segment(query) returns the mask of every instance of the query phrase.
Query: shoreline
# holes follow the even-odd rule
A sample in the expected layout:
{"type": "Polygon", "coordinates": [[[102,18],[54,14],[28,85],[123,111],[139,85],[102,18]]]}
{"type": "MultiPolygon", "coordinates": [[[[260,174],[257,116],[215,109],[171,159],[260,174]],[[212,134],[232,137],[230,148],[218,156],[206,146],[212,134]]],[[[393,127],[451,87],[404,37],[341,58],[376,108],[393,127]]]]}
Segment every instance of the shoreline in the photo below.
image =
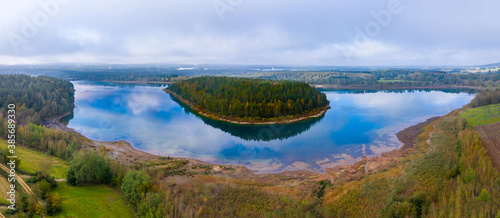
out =
{"type": "Polygon", "coordinates": [[[99,81],[94,81],[97,82],[105,82],[122,83],[129,83],[133,84],[134,83],[151,84],[170,84],[174,83],[174,82],[154,81],[122,81],[106,80],[101,80],[99,81]]]}
{"type": "MultiPolygon", "coordinates": [[[[425,86],[343,86],[327,84],[309,84],[315,88],[326,89],[331,89],[336,90],[340,89],[349,90],[388,90],[395,89],[393,90],[410,89],[467,89],[479,91],[482,91],[486,89],[486,87],[470,86],[447,85],[425,86]]],[[[157,84],[171,84],[177,81],[170,81],[166,82],[158,81],[124,81],[104,80],[100,81],[103,82],[127,83],[157,84]]]]}
{"type": "Polygon", "coordinates": [[[325,89],[331,89],[336,90],[340,89],[349,90],[389,90],[393,89],[394,90],[415,89],[469,89],[478,91],[482,91],[486,89],[486,87],[468,86],[443,85],[431,86],[342,86],[326,84],[313,84],[312,86],[316,88],[325,89]]]}
{"type": "MultiPolygon", "coordinates": [[[[357,90],[387,90],[394,89],[398,90],[403,89],[468,89],[482,91],[486,89],[486,87],[471,86],[449,85],[422,86],[379,86],[381,85],[375,86],[343,86],[327,84],[309,84],[315,88],[330,89],[334,89],[357,90]]],[[[172,84],[178,81],[167,81],[169,82],[161,81],[131,81],[101,80],[101,82],[129,83],[160,84],[172,84]]]]}
{"type": "MultiPolygon", "coordinates": [[[[433,117],[424,121],[399,131],[396,135],[398,139],[403,145],[399,148],[389,151],[383,153],[379,156],[368,158],[364,155],[362,160],[352,164],[340,165],[329,168],[324,168],[325,172],[321,172],[305,169],[266,173],[258,173],[260,170],[253,170],[241,165],[215,164],[192,158],[174,157],[167,156],[172,160],[177,161],[188,160],[187,168],[192,169],[199,165],[210,166],[215,175],[238,179],[259,179],[278,176],[287,176],[295,180],[287,185],[296,185],[306,181],[315,181],[328,180],[333,184],[336,180],[341,178],[342,181],[351,181],[366,175],[390,168],[395,166],[399,159],[414,152],[414,143],[410,140],[405,140],[405,138],[416,140],[419,134],[423,132],[422,128],[441,118],[442,117],[433,117]],[[365,169],[365,172],[361,172],[360,169],[365,169]]],[[[163,160],[165,156],[158,155],[139,150],[135,148],[128,142],[122,140],[110,142],[91,140],[72,129],[59,122],[59,119],[69,114],[69,113],[53,118],[48,121],[43,121],[50,123],[45,127],[65,131],[75,132],[88,139],[89,143],[81,149],[87,149],[100,150],[103,146],[111,158],[117,160],[123,164],[128,166],[139,163],[145,163],[152,160],[163,160]]]]}
{"type": "Polygon", "coordinates": [[[316,109],[321,109],[317,114],[312,111],[305,114],[310,114],[312,115],[303,116],[298,118],[288,119],[281,121],[241,121],[228,119],[220,117],[211,113],[203,112],[197,107],[192,104],[188,101],[177,94],[167,89],[162,89],[167,93],[178,100],[187,105],[193,112],[205,117],[215,120],[234,124],[243,125],[263,125],[284,124],[293,123],[302,121],[323,116],[331,107],[328,105],[321,108],[316,109]]]}

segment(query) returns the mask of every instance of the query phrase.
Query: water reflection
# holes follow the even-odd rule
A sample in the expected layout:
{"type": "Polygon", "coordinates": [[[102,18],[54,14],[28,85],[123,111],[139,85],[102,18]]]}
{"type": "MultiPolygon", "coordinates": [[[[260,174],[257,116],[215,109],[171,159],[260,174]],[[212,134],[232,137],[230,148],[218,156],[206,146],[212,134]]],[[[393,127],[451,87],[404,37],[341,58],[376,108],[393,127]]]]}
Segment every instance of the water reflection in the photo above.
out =
{"type": "Polygon", "coordinates": [[[172,100],[179,104],[188,114],[191,113],[203,120],[204,123],[213,127],[221,130],[232,135],[247,141],[263,141],[282,140],[287,139],[300,134],[310,129],[314,125],[322,119],[325,115],[315,118],[313,118],[300,122],[288,124],[262,125],[240,125],[224,122],[219,121],[207,118],[196,114],[186,105],[169,94],[172,100]]]}
{"type": "Polygon", "coordinates": [[[155,154],[194,158],[216,163],[229,164],[240,164],[262,172],[273,172],[294,169],[322,169],[342,164],[349,164],[358,161],[363,155],[374,156],[401,146],[395,135],[400,130],[434,116],[443,115],[470,102],[474,95],[462,92],[427,91],[325,91],[332,108],[322,117],[293,124],[261,126],[243,126],[220,122],[196,116],[189,109],[172,100],[170,96],[162,90],[163,86],[141,86],[106,83],[84,82],[73,82],[75,87],[76,106],[73,117],[69,116],[69,127],[94,140],[112,141],[125,140],[131,143],[135,148],[155,154]]]}

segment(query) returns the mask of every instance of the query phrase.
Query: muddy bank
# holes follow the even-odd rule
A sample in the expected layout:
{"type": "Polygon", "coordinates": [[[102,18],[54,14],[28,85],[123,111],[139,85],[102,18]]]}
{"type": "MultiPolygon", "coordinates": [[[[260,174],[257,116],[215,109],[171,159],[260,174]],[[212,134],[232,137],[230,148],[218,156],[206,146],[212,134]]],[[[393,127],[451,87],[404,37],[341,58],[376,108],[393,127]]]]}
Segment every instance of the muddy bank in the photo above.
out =
{"type": "Polygon", "coordinates": [[[177,169],[180,175],[172,175],[180,183],[190,181],[194,175],[210,175],[233,179],[241,179],[247,181],[262,183],[268,183],[294,186],[304,182],[313,182],[328,179],[322,174],[306,170],[288,171],[277,173],[256,174],[257,171],[249,169],[243,166],[237,165],[225,165],[209,163],[195,159],[188,158],[168,157],[155,155],[133,148],[130,143],[121,140],[114,142],[92,141],[85,149],[100,151],[104,148],[111,158],[119,161],[119,162],[128,166],[134,166],[139,163],[149,164],[153,167],[165,168],[167,171],[170,165],[182,162],[183,166],[177,169]]]}
{"type": "Polygon", "coordinates": [[[50,129],[62,130],[63,131],[79,133],[74,130],[75,129],[69,128],[58,121],[61,119],[61,118],[71,114],[70,112],[64,114],[63,115],[48,119],[41,122],[41,125],[46,127],[50,129]]]}
{"type": "MultiPolygon", "coordinates": [[[[352,165],[344,165],[331,168],[326,168],[324,173],[310,171],[306,170],[286,171],[278,173],[273,173],[257,174],[257,171],[238,165],[226,165],[209,163],[195,159],[172,157],[166,157],[152,154],[133,148],[131,144],[123,140],[112,142],[95,141],[91,140],[83,148],[107,153],[112,158],[127,166],[135,166],[139,164],[151,164],[151,166],[161,167],[161,164],[167,165],[176,162],[184,162],[182,169],[186,174],[182,175],[207,174],[228,178],[257,182],[262,182],[285,185],[298,185],[304,182],[313,182],[327,179],[332,182],[342,182],[349,181],[361,178],[369,174],[389,169],[395,166],[398,160],[413,153],[413,148],[416,142],[417,137],[423,131],[422,128],[427,125],[440,118],[438,117],[433,117],[424,122],[415,125],[400,131],[396,134],[398,138],[404,145],[399,149],[383,153],[380,157],[366,158],[352,165]]],[[[70,131],[74,132],[76,131],[65,126],[57,121],[64,115],[47,121],[44,121],[47,127],[64,131],[70,131]]],[[[188,178],[183,178],[178,181],[182,181],[188,178]]]]}
{"type": "Polygon", "coordinates": [[[396,166],[397,162],[402,158],[410,155],[415,151],[414,148],[417,142],[417,137],[422,133],[424,127],[441,118],[442,117],[434,117],[425,121],[409,127],[403,130],[399,131],[396,135],[403,144],[401,148],[386,152],[380,156],[369,158],[365,157],[360,161],[353,165],[344,165],[326,169],[326,174],[336,182],[339,183],[347,182],[360,179],[370,174],[390,169],[396,166]]]}
{"type": "MultiPolygon", "coordinates": [[[[287,185],[298,185],[307,182],[315,182],[327,179],[324,174],[306,170],[286,171],[278,173],[271,173],[257,174],[258,171],[249,169],[240,165],[230,165],[214,164],[195,159],[175,157],[168,157],[151,154],[134,148],[131,144],[123,140],[113,142],[97,141],[88,139],[88,142],[83,145],[83,149],[88,150],[93,150],[107,153],[111,159],[114,159],[127,166],[133,167],[142,164],[151,167],[163,167],[181,163],[182,167],[177,169],[181,175],[172,176],[178,179],[178,182],[192,180],[193,175],[212,175],[232,179],[240,179],[253,182],[287,185]]],[[[58,117],[52,118],[42,122],[48,128],[64,131],[75,132],[83,137],[81,134],[59,122],[59,119],[69,114],[65,114],[58,117]]]]}
{"type": "Polygon", "coordinates": [[[433,117],[425,121],[412,126],[398,132],[396,135],[399,141],[403,142],[403,146],[399,149],[401,150],[405,150],[411,148],[413,148],[416,144],[418,135],[422,133],[423,132],[422,128],[428,125],[441,117],[437,116],[439,117],[433,117]]]}

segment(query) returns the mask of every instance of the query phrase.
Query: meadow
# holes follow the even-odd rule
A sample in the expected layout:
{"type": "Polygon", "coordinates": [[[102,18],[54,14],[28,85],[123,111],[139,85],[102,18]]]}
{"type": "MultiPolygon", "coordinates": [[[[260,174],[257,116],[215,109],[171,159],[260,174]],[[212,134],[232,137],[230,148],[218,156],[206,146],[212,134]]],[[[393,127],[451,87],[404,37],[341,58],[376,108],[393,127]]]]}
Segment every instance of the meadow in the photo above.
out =
{"type": "Polygon", "coordinates": [[[491,105],[468,109],[461,114],[460,117],[465,118],[466,118],[468,123],[473,126],[477,126],[495,123],[500,122],[500,104],[494,104],[492,105],[491,105]]]}
{"type": "Polygon", "coordinates": [[[55,192],[61,195],[63,200],[62,212],[58,214],[54,217],[85,217],[89,218],[94,217],[119,217],[123,218],[130,217],[134,217],[132,210],[128,207],[126,202],[123,199],[121,192],[106,185],[69,186],[64,182],[58,182],[58,186],[55,190],[55,192]]]}
{"type": "MultiPolygon", "coordinates": [[[[53,156],[46,154],[24,147],[20,146],[16,146],[16,153],[19,159],[21,159],[21,163],[19,167],[19,171],[23,173],[29,174],[33,174],[37,171],[43,171],[46,167],[50,168],[50,174],[57,179],[62,179],[66,178],[67,172],[69,169],[69,164],[65,161],[53,156]]],[[[7,148],[7,142],[3,140],[0,140],[0,149],[3,150],[7,148]]]]}

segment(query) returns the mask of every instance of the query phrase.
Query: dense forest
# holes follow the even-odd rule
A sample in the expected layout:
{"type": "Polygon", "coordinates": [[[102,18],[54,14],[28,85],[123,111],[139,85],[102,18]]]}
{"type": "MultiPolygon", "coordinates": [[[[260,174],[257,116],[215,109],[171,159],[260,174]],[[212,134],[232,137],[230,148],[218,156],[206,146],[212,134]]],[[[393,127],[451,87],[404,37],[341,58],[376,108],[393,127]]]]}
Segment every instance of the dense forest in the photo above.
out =
{"type": "Polygon", "coordinates": [[[221,77],[199,77],[172,84],[167,89],[179,95],[202,110],[211,112],[226,116],[242,118],[252,117],[257,119],[299,115],[329,105],[325,94],[324,94],[305,83],[294,81],[269,81],[256,79],[252,79],[221,77]]]}
{"type": "MultiPolygon", "coordinates": [[[[477,133],[454,111],[433,125],[427,126],[419,137],[414,151],[395,163],[394,167],[376,172],[364,171],[369,162],[359,165],[360,177],[350,180],[337,177],[333,185],[326,180],[315,183],[317,189],[304,183],[294,186],[271,182],[262,182],[261,178],[254,180],[236,180],[210,174],[211,165],[188,165],[188,160],[162,157],[160,162],[146,161],[133,164],[129,167],[109,158],[107,148],[101,147],[95,151],[85,145],[89,141],[77,133],[52,130],[38,124],[39,120],[64,114],[73,107],[74,97],[72,85],[64,80],[46,77],[14,76],[1,76],[1,116],[8,103],[16,103],[22,122],[17,125],[18,144],[67,160],[70,164],[66,182],[71,185],[87,187],[93,184],[107,184],[120,190],[124,198],[137,217],[181,217],[185,216],[198,217],[234,216],[299,217],[362,217],[366,216],[397,217],[447,216],[468,217],[500,217],[499,203],[500,195],[500,175],[493,167],[477,133]],[[199,167],[207,170],[203,175],[187,171],[199,167]],[[53,104],[59,107],[64,98],[70,104],[65,108],[54,109],[53,104]],[[183,183],[174,183],[177,178],[183,183]],[[10,84],[3,84],[9,78],[10,84]]],[[[181,91],[192,94],[192,98],[200,100],[197,96],[220,100],[230,97],[229,104],[237,101],[242,104],[265,99],[267,103],[291,101],[291,108],[307,108],[308,101],[304,99],[318,100],[318,104],[327,99],[319,91],[301,82],[279,81],[279,82],[250,79],[200,77],[173,84],[181,91]],[[302,98],[286,99],[289,95],[302,95],[302,98]],[[229,97],[223,93],[232,93],[229,97]]],[[[70,196],[62,196],[52,192],[55,181],[48,173],[36,172],[28,181],[36,193],[35,197],[22,194],[16,212],[19,216],[56,215],[70,196]]],[[[490,88],[473,99],[472,105],[479,106],[496,103],[500,95],[499,89],[490,88]]],[[[6,121],[0,116],[0,136],[5,139],[6,121]]],[[[272,175],[273,178],[290,179],[282,175],[272,175]]],[[[22,160],[21,165],[30,161],[22,160]]],[[[232,128],[229,125],[221,130],[232,128]]]]}
{"type": "Polygon", "coordinates": [[[181,74],[177,74],[166,72],[155,72],[123,70],[67,70],[58,74],[57,76],[63,78],[71,80],[79,80],[102,81],[122,81],[151,82],[171,82],[176,81],[183,80],[188,78],[188,76],[181,74]]]}
{"type": "Polygon", "coordinates": [[[34,77],[23,75],[0,75],[0,94],[2,100],[0,102],[0,138],[7,139],[7,121],[5,112],[8,104],[15,104],[17,108],[16,113],[17,142],[28,147],[43,151],[66,160],[70,159],[72,154],[80,148],[86,139],[75,132],[67,132],[52,130],[40,125],[42,120],[52,117],[59,116],[72,111],[74,107],[74,91],[73,86],[70,82],[60,79],[43,76],[34,77]]]}
{"type": "Polygon", "coordinates": [[[480,93],[479,92],[471,102],[471,106],[474,107],[479,107],[488,105],[493,104],[500,104],[500,86],[494,90],[493,91],[491,87],[489,87],[484,91],[480,93]]]}
{"type": "Polygon", "coordinates": [[[255,78],[275,80],[291,80],[302,81],[311,84],[319,84],[341,86],[359,86],[363,87],[398,86],[438,86],[442,85],[455,86],[465,86],[484,87],[491,86],[495,87],[500,85],[500,73],[479,73],[475,74],[471,73],[451,73],[435,71],[413,70],[375,70],[377,71],[349,72],[281,72],[257,73],[251,76],[255,78]]]}
{"type": "Polygon", "coordinates": [[[63,80],[44,76],[34,77],[23,75],[0,75],[0,105],[0,111],[6,110],[8,104],[15,104],[17,107],[17,116],[18,122],[25,123],[32,122],[38,124],[44,119],[64,114],[72,111],[74,107],[74,90],[73,86],[70,82],[63,80]]]}

